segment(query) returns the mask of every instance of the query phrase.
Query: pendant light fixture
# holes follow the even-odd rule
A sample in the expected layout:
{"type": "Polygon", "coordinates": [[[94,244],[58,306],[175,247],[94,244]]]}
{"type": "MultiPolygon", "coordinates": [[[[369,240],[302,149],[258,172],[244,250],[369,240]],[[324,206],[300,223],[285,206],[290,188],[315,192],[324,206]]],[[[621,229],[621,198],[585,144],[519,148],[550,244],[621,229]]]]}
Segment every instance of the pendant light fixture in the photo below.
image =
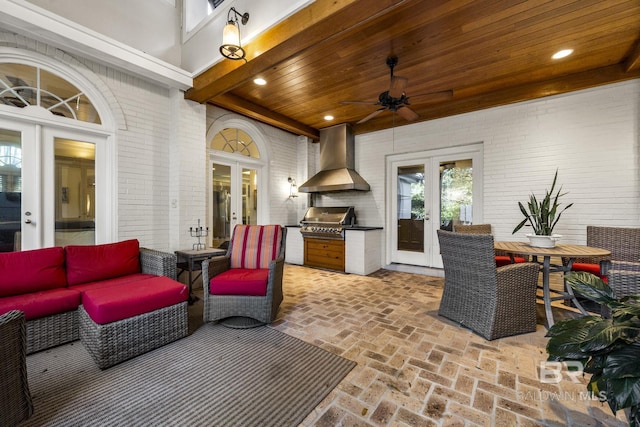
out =
{"type": "Polygon", "coordinates": [[[240,34],[240,29],[238,19],[240,17],[240,23],[245,26],[249,19],[249,14],[248,12],[241,14],[236,11],[234,7],[231,7],[228,13],[227,23],[223,30],[223,41],[220,47],[220,53],[225,57],[232,60],[237,60],[244,59],[246,54],[241,45],[240,34]],[[234,16],[231,15],[233,11],[234,16]]]}

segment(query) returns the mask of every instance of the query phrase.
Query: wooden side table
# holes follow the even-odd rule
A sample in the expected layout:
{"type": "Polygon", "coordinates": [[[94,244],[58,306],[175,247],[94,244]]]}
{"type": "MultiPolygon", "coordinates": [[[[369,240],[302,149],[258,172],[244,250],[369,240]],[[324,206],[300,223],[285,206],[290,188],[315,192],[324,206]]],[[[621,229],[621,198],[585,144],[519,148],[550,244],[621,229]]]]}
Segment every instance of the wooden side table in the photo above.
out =
{"type": "Polygon", "coordinates": [[[226,255],[226,249],[207,248],[206,249],[194,250],[195,249],[174,251],[177,257],[178,278],[184,271],[188,272],[189,304],[192,304],[199,299],[193,295],[192,288],[193,284],[201,275],[202,261],[215,256],[226,255]],[[199,272],[194,276],[193,272],[199,272]]]}

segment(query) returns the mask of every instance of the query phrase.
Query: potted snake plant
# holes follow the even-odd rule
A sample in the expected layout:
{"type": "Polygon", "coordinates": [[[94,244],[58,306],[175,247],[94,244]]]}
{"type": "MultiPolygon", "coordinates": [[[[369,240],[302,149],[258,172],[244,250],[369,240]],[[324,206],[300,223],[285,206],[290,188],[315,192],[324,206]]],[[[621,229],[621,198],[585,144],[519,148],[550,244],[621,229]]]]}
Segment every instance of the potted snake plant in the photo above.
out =
{"type": "Polygon", "coordinates": [[[550,338],[547,345],[548,360],[560,362],[569,361],[579,362],[583,368],[583,374],[591,374],[587,387],[588,392],[603,402],[606,401],[614,414],[619,410],[625,410],[631,427],[640,427],[640,327],[640,295],[630,295],[618,299],[612,289],[601,279],[593,274],[582,272],[572,272],[566,276],[566,282],[575,291],[587,298],[609,308],[611,313],[611,318],[594,315],[562,320],[552,326],[545,335],[550,338]]]}
{"type": "Polygon", "coordinates": [[[560,219],[562,213],[572,206],[573,202],[560,209],[559,199],[567,193],[561,193],[561,186],[555,193],[558,171],[556,170],[550,190],[547,190],[545,196],[540,200],[533,194],[530,195],[526,208],[522,202],[518,202],[521,213],[524,215],[524,219],[514,228],[512,234],[516,233],[525,225],[532,227],[533,233],[527,234],[531,246],[540,247],[554,247],[556,243],[562,236],[557,234],[553,234],[554,229],[560,219]]]}

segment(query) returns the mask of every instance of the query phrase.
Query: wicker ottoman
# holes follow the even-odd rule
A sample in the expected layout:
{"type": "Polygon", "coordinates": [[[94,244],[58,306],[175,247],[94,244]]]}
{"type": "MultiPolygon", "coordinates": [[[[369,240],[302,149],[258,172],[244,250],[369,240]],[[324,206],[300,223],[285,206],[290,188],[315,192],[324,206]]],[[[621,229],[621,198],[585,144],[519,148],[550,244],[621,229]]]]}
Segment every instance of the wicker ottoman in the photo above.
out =
{"type": "Polygon", "coordinates": [[[186,286],[169,278],[163,276],[111,287],[84,291],[82,297],[82,304],[79,308],[79,333],[81,341],[99,368],[104,369],[123,361],[134,357],[186,336],[188,332],[188,319],[187,308],[188,290],[186,286]]]}

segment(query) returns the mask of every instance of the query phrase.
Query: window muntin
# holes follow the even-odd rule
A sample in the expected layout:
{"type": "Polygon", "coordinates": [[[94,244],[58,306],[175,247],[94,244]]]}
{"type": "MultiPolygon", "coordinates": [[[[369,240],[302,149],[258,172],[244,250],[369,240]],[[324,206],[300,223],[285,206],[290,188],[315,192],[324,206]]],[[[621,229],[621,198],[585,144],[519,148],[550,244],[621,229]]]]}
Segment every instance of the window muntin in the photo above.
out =
{"type": "Polygon", "coordinates": [[[259,159],[260,155],[258,147],[253,139],[247,133],[240,129],[234,128],[225,128],[217,134],[214,137],[211,143],[211,149],[232,153],[236,153],[245,156],[259,159]]]}
{"type": "Polygon", "coordinates": [[[84,93],[66,80],[50,72],[28,65],[12,63],[0,63],[0,104],[20,108],[35,106],[42,107],[54,115],[91,123],[101,124],[101,120],[94,106],[84,93]]]}

